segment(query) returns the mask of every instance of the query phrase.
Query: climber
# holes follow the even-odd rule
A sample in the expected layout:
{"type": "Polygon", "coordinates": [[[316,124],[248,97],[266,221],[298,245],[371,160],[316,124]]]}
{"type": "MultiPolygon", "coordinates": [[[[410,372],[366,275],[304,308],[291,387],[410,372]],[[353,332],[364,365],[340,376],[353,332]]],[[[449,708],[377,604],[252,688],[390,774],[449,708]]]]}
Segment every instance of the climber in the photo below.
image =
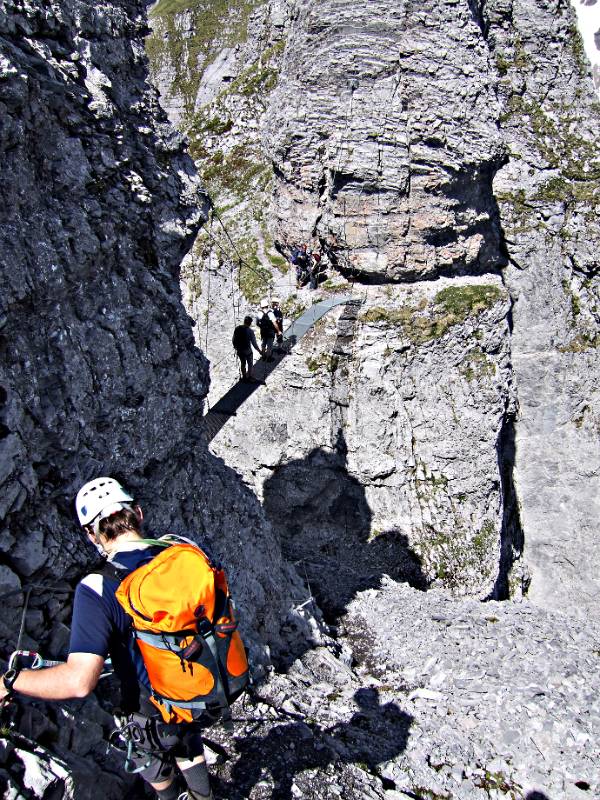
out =
{"type": "Polygon", "coordinates": [[[317,251],[311,254],[308,271],[310,289],[317,289],[320,276],[321,264],[321,255],[317,251]]]}
{"type": "Polygon", "coordinates": [[[235,328],[232,339],[232,343],[239,359],[241,368],[243,382],[258,382],[252,377],[253,359],[252,347],[261,355],[261,351],[257,343],[255,335],[252,329],[252,317],[246,315],[243,325],[239,325],[235,328]]]}
{"type": "MultiPolygon", "coordinates": [[[[148,679],[137,645],[131,641],[130,621],[114,594],[121,580],[98,573],[89,575],[78,584],[75,595],[68,660],[63,664],[43,670],[10,670],[0,680],[0,701],[10,699],[14,693],[45,700],[63,700],[86,697],[94,689],[103,670],[105,659],[111,655],[115,673],[121,680],[121,716],[136,728],[137,751],[129,755],[160,800],[176,800],[180,795],[179,777],[184,776],[189,800],[213,800],[205,758],[200,727],[194,723],[163,725],[148,697],[148,679]]],[[[77,494],[76,509],[79,521],[88,539],[110,563],[110,569],[126,576],[164,551],[164,547],[142,539],[142,511],[128,492],[113,478],[99,478],[85,484],[77,494]]]]}
{"type": "Polygon", "coordinates": [[[309,275],[309,256],[306,245],[302,245],[299,249],[295,247],[292,251],[291,263],[296,267],[296,284],[297,288],[303,287],[307,282],[309,275]]]}
{"type": "Polygon", "coordinates": [[[258,324],[261,336],[262,351],[262,355],[266,362],[273,362],[272,352],[275,340],[275,337],[281,335],[282,331],[277,321],[273,312],[269,307],[269,303],[267,299],[261,300],[261,315],[258,319],[258,324]]]}
{"type": "Polygon", "coordinates": [[[279,297],[273,297],[271,305],[272,307],[272,312],[279,327],[280,332],[277,335],[277,344],[282,346],[283,340],[283,313],[280,307],[280,301],[279,297]]]}

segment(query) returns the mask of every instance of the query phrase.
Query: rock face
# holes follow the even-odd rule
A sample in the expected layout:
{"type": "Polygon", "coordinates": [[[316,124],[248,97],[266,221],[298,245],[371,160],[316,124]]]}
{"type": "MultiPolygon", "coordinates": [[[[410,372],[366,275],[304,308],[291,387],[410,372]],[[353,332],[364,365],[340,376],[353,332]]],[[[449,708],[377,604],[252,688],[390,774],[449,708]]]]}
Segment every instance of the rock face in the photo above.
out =
{"type": "MultiPolygon", "coordinates": [[[[8,613],[0,626],[3,653],[13,650],[22,609],[21,588],[54,583],[30,598],[22,644],[58,657],[66,651],[72,582],[93,562],[73,527],[72,496],[83,481],[104,471],[124,479],[137,494],[154,529],[198,534],[225,560],[256,664],[266,673],[271,649],[291,672],[268,680],[274,702],[319,722],[255,736],[256,709],[215,794],[263,797],[273,788],[298,796],[398,797],[424,794],[453,797],[525,796],[531,787],[572,798],[599,789],[591,753],[599,724],[594,710],[596,631],[538,608],[556,607],[592,617],[598,602],[598,261],[598,111],[569,6],[560,0],[457,0],[358,4],[349,2],[186,4],[165,25],[160,3],[153,9],[155,73],[172,99],[217,208],[185,266],[182,293],[179,266],[209,208],[181,138],[169,125],[146,81],[144,2],[94,5],[83,0],[43,4],[13,1],[0,6],[0,126],[1,254],[0,580],[8,613]],[[277,362],[268,380],[211,441],[203,414],[209,371],[182,305],[182,294],[197,321],[196,339],[213,362],[211,403],[236,377],[229,344],[232,326],[270,290],[284,295],[288,319],[327,293],[352,294],[356,301],[331,313],[277,362]],[[282,254],[304,240],[328,256],[328,278],[316,292],[298,288],[282,254]],[[323,644],[315,596],[336,626],[337,641],[293,659],[313,642],[323,644]],[[535,605],[487,605],[443,594],[517,598],[527,588],[535,605]],[[271,777],[263,783],[257,765],[265,751],[271,777]],[[538,766],[536,751],[557,770],[538,766]]],[[[21,733],[0,750],[0,785],[7,796],[135,797],[140,792],[103,753],[111,719],[104,707],[90,700],[53,711],[29,702],[17,711],[21,733]]]]}
{"type": "MultiPolygon", "coordinates": [[[[74,579],[94,563],[95,552],[83,544],[73,518],[73,497],[82,482],[103,473],[123,478],[145,507],[149,526],[156,531],[189,532],[207,542],[226,564],[257,667],[269,660],[269,647],[283,647],[278,631],[301,587],[292,570],[282,562],[279,547],[255,498],[232,471],[207,451],[198,434],[209,380],[206,360],[194,346],[191,322],[182,305],[178,267],[207,214],[207,202],[181,135],[170,126],[147,79],[145,2],[98,4],[74,0],[60,3],[4,2],[0,8],[0,197],[1,342],[0,393],[0,594],[41,584],[30,600],[22,644],[52,657],[63,657],[68,644],[69,598],[74,579]]],[[[60,780],[61,758],[72,772],[76,797],[97,797],[96,780],[112,718],[90,701],[70,712],[22,707],[20,725],[35,741],[54,741],[57,758],[39,792],[60,780]]],[[[14,594],[3,600],[10,611],[0,624],[3,657],[15,649],[23,598],[14,594]]],[[[8,797],[15,794],[27,757],[3,749],[1,783],[8,797]]],[[[123,797],[123,775],[104,780],[102,797],[123,797]]]]}
{"type": "Polygon", "coordinates": [[[515,604],[452,602],[437,591],[422,593],[386,581],[381,591],[364,592],[352,605],[346,623],[356,651],[364,653],[363,669],[376,676],[384,686],[393,686],[404,701],[398,707],[413,717],[406,749],[380,768],[382,776],[392,780],[397,790],[409,792],[417,785],[439,796],[475,800],[488,797],[548,797],[583,798],[598,790],[600,776],[593,749],[600,725],[593,687],[596,682],[594,642],[599,632],[592,621],[581,623],[541,610],[528,603],[515,604]]]}
{"type": "Polygon", "coordinates": [[[551,2],[539,4],[534,15],[529,2],[485,4],[483,22],[500,75],[498,91],[503,105],[502,130],[510,160],[495,177],[494,191],[499,203],[509,262],[504,274],[513,303],[512,359],[520,410],[516,427],[516,486],[528,564],[532,572],[531,599],[553,609],[576,609],[585,616],[597,610],[598,594],[600,454],[597,446],[600,417],[598,358],[600,315],[597,244],[600,239],[598,129],[600,106],[594,97],[587,61],[574,30],[574,17],[551,2]],[[542,44],[541,36],[554,43],[551,49],[542,44]],[[557,69],[558,52],[565,67],[557,69]]]}
{"type": "Polygon", "coordinates": [[[274,675],[258,689],[262,700],[258,707],[247,706],[232,739],[220,739],[230,759],[212,767],[220,797],[236,800],[284,797],[407,800],[414,797],[447,800],[555,799],[584,800],[597,795],[600,782],[595,746],[600,730],[598,707],[597,640],[599,632],[596,622],[583,623],[544,611],[529,603],[481,603],[471,600],[455,601],[442,591],[420,592],[385,578],[381,587],[360,593],[349,607],[344,638],[353,647],[353,665],[345,651],[338,659],[326,648],[317,648],[295,662],[286,674],[274,675]]]}
{"type": "MultiPolygon", "coordinates": [[[[598,447],[598,262],[595,253],[599,234],[597,133],[598,107],[571,8],[556,2],[463,3],[377,4],[377,14],[370,5],[355,25],[348,20],[357,10],[346,3],[304,4],[291,26],[279,83],[272,97],[266,135],[276,174],[271,226],[282,247],[310,238],[327,252],[336,268],[359,282],[385,282],[501,269],[513,306],[509,320],[512,379],[519,413],[505,417],[504,438],[498,449],[504,485],[504,560],[520,550],[523,540],[532,575],[531,596],[545,606],[579,608],[585,615],[598,600],[597,503],[600,474],[598,447]],[[514,462],[516,493],[510,485],[514,462]]],[[[461,425],[443,427],[450,453],[461,453],[461,425]]],[[[428,403],[424,427],[436,431],[440,404],[428,403]]],[[[453,362],[447,354],[440,374],[450,374],[453,362]]],[[[375,419],[374,409],[361,403],[362,414],[375,419]]],[[[402,518],[401,501],[394,510],[402,518]]]]}
{"type": "Polygon", "coordinates": [[[339,612],[358,589],[375,584],[383,571],[422,587],[437,580],[461,593],[493,594],[498,576],[502,535],[502,503],[497,452],[511,404],[506,292],[496,277],[483,284],[470,279],[416,285],[390,297],[385,290],[370,288],[362,305],[331,313],[287,355],[268,381],[266,398],[258,391],[214,440],[211,446],[252,479],[274,528],[280,532],[288,558],[302,564],[323,606],[339,612]],[[261,433],[257,447],[245,446],[258,429],[261,433]]]}
{"type": "MultiPolygon", "coordinates": [[[[195,107],[182,123],[196,141],[194,153],[224,214],[201,244],[186,268],[185,298],[199,325],[197,340],[213,362],[211,403],[236,379],[237,362],[229,349],[230,331],[264,294],[281,294],[291,318],[313,300],[272,256],[271,238],[283,254],[304,240],[327,255],[331,265],[327,290],[354,291],[365,303],[349,339],[327,322],[295,353],[264,399],[230,422],[212,446],[227,462],[241,468],[260,496],[273,471],[291,476],[280,488],[314,473],[315,454],[327,453],[324,476],[341,469],[366,499],[368,521],[360,523],[367,540],[391,531],[405,536],[425,580],[444,580],[456,589],[505,596],[531,587],[530,596],[542,605],[588,610],[597,603],[598,389],[597,138],[598,108],[572,10],[564,3],[497,2],[389,3],[384,0],[360,9],[347,2],[282,4],[276,26],[272,5],[258,5],[251,16],[244,52],[250,66],[228,81],[231,52],[223,46],[196,80],[195,107]],[[435,316],[435,296],[454,284],[420,284],[441,277],[497,286],[499,275],[510,303],[500,315],[483,317],[486,345],[477,344],[483,328],[453,323],[442,335],[422,336],[435,316]],[[252,173],[261,137],[274,174],[252,173]],[[256,428],[265,432],[251,449],[239,445],[256,428]],[[264,66],[277,82],[256,79],[264,66]],[[308,384],[300,358],[312,360],[308,384]],[[284,52],[271,61],[274,38],[284,52]],[[401,282],[413,283],[412,295],[398,286],[401,282]],[[256,42],[269,42],[261,57],[256,42]]],[[[271,516],[294,520],[309,495],[288,508],[280,491],[271,516]]],[[[344,539],[330,523],[322,546],[344,539]]],[[[297,542],[294,521],[283,538],[297,542]]]]}
{"type": "Polygon", "coordinates": [[[315,237],[334,254],[338,267],[361,278],[382,281],[428,278],[443,274],[477,273],[495,270],[502,262],[497,208],[492,193],[492,176],[505,157],[496,121],[499,114],[498,99],[489,78],[489,52],[469,3],[425,3],[418,11],[411,3],[382,1],[359,9],[353,3],[305,3],[290,29],[282,79],[272,99],[268,144],[278,176],[271,221],[279,241],[288,244],[315,237]]]}

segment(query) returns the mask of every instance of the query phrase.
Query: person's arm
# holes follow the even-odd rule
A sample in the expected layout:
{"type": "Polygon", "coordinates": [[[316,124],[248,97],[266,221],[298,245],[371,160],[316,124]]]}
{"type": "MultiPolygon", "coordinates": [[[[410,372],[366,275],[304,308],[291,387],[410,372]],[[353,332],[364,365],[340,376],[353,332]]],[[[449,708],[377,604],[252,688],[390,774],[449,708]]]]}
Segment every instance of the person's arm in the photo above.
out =
{"type": "MultiPolygon", "coordinates": [[[[85,697],[95,688],[103,669],[104,663],[104,657],[91,653],[71,653],[66,663],[53,667],[37,670],[24,670],[20,672],[13,685],[13,689],[16,693],[44,700],[65,700],[85,697]]],[[[2,680],[0,684],[0,701],[6,697],[7,691],[2,680]]]]}
{"type": "Polygon", "coordinates": [[[270,311],[269,312],[269,316],[273,324],[276,334],[279,335],[281,334],[281,327],[275,315],[272,310],[270,311]]]}
{"type": "Polygon", "coordinates": [[[256,337],[255,336],[254,331],[250,330],[250,343],[259,354],[262,352],[257,343],[256,337]]]}

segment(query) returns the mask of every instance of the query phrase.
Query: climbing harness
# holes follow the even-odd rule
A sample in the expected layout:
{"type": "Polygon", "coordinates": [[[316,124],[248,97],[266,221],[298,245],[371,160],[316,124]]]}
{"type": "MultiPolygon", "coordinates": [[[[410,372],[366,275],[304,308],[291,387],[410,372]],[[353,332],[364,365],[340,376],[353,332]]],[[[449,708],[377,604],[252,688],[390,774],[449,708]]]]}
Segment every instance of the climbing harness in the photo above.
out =
{"type": "Polygon", "coordinates": [[[106,754],[110,752],[111,748],[125,754],[124,770],[132,775],[141,772],[149,767],[156,756],[165,752],[156,746],[146,747],[140,746],[157,738],[151,735],[150,729],[156,721],[151,718],[146,718],[139,714],[131,714],[127,715],[115,714],[115,720],[116,726],[108,736],[106,754]],[[145,761],[140,765],[139,761],[145,757],[145,761]],[[140,720],[144,720],[143,728],[140,720]]]}

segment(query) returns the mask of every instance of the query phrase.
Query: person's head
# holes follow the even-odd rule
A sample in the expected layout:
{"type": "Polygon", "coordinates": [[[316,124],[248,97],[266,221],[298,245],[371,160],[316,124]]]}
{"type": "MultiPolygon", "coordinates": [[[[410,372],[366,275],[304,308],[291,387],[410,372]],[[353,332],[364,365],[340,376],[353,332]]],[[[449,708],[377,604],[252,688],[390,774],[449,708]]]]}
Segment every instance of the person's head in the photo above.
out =
{"type": "Polygon", "coordinates": [[[269,302],[266,298],[262,300],[261,301],[260,306],[262,310],[265,310],[269,308],[269,302]]]}
{"type": "Polygon", "coordinates": [[[272,300],[272,306],[274,307],[278,307],[280,302],[280,301],[279,297],[273,297],[272,300]]]}
{"type": "Polygon", "coordinates": [[[79,522],[94,545],[105,551],[107,544],[126,534],[140,535],[143,516],[141,510],[130,493],[115,479],[108,477],[101,477],[86,483],[79,491],[76,498],[76,509],[79,522]]]}
{"type": "Polygon", "coordinates": [[[244,319],[244,325],[249,326],[253,325],[252,324],[252,317],[250,316],[245,316],[244,319]]]}

